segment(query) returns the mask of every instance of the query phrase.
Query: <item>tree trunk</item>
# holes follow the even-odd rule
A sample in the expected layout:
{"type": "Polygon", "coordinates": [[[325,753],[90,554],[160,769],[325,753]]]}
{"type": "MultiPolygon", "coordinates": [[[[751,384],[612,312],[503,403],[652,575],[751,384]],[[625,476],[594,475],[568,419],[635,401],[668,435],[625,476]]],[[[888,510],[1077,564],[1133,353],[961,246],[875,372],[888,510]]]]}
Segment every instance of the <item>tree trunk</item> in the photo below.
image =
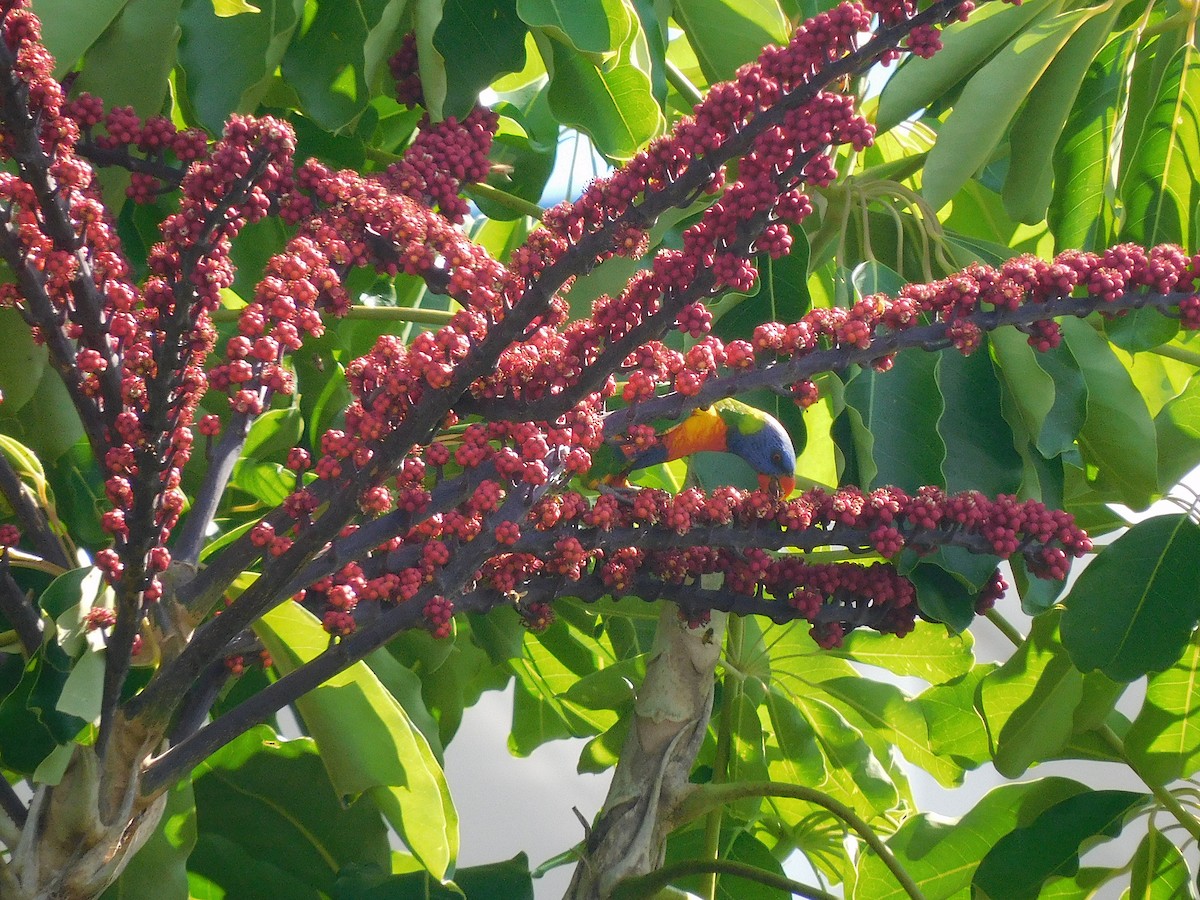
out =
{"type": "Polygon", "coordinates": [[[692,629],[680,620],[675,605],[663,602],[653,653],[635,703],[635,716],[604,805],[586,841],[584,851],[566,896],[570,900],[599,900],[607,897],[621,879],[651,872],[662,865],[666,839],[675,826],[673,813],[690,791],[689,776],[705,735],[712,710],[715,669],[724,637],[726,614],[713,611],[709,627],[692,629]]]}
{"type": "Polygon", "coordinates": [[[119,876],[128,862],[155,829],[165,807],[165,794],[149,800],[140,796],[140,785],[136,773],[147,753],[110,752],[109,759],[116,778],[102,778],[102,765],[92,747],[77,746],[60,782],[55,786],[42,785],[35,792],[27,818],[9,863],[7,875],[0,884],[4,900],[93,900],[119,876]],[[114,771],[124,765],[125,771],[114,771]]]}

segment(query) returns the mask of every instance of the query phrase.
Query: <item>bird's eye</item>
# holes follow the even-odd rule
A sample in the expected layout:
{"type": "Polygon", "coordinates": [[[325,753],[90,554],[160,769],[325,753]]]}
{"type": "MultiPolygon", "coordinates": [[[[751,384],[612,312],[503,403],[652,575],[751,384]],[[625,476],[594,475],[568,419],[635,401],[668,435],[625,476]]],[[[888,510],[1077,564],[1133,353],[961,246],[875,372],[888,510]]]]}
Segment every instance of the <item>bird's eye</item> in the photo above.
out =
{"type": "Polygon", "coordinates": [[[778,464],[782,464],[782,455],[780,451],[776,451],[772,453],[771,459],[773,463],[778,464]]]}

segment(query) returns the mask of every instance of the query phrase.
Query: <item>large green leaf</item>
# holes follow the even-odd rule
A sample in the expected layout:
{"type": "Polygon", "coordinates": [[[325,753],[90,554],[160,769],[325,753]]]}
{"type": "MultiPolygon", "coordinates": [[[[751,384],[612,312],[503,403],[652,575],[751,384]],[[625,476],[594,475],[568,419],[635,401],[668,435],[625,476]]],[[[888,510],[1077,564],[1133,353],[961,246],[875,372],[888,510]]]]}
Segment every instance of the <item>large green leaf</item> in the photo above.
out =
{"type": "Polygon", "coordinates": [[[556,41],[544,36],[538,38],[538,46],[551,76],[549,99],[551,109],[562,124],[579,129],[591,138],[597,150],[610,160],[626,160],[632,158],[642,146],[664,129],[665,121],[652,91],[651,64],[646,36],[635,18],[628,38],[615,49],[613,57],[600,64],[556,41]]]}
{"type": "Polygon", "coordinates": [[[950,636],[944,627],[933,623],[918,621],[913,631],[902,639],[863,629],[852,632],[839,648],[828,651],[829,654],[880,667],[900,676],[915,676],[933,684],[943,683],[959,677],[971,670],[974,660],[972,635],[968,632],[950,636]]]}
{"type": "Polygon", "coordinates": [[[223,896],[260,900],[282,897],[316,900],[331,893],[339,870],[353,863],[388,866],[389,852],[386,829],[377,809],[366,797],[346,807],[328,776],[314,742],[306,738],[281,742],[271,729],[260,725],[231,742],[196,768],[193,784],[196,799],[198,839],[188,864],[193,876],[193,888],[207,884],[223,890],[223,896]]]}
{"type": "Polygon", "coordinates": [[[1014,434],[1003,418],[1001,407],[1001,387],[989,357],[983,351],[965,357],[957,353],[945,352],[938,354],[935,371],[938,389],[943,398],[944,410],[938,421],[937,430],[946,447],[942,468],[946,488],[951,491],[974,489],[988,494],[1015,493],[1021,482],[1022,462],[1014,446],[1014,434]]]}
{"type": "MultiPolygon", "coordinates": [[[[437,878],[445,877],[452,869],[458,849],[458,822],[443,772],[426,740],[400,704],[362,661],[336,675],[295,703],[321,751],[321,758],[339,795],[352,798],[366,792],[381,810],[416,857],[437,878]]],[[[316,618],[296,603],[286,603],[269,612],[255,624],[255,631],[271,654],[276,667],[285,674],[312,660],[328,647],[329,637],[316,618]]]]}
{"type": "Polygon", "coordinates": [[[788,21],[777,0],[686,0],[674,3],[674,19],[684,33],[709,84],[732,78],[738,67],[757,56],[764,45],[786,43],[789,36],[788,21]]]}
{"type": "Polygon", "coordinates": [[[924,167],[922,193],[934,209],[940,209],[974,173],[985,165],[1002,138],[1019,106],[1065,44],[1085,22],[1097,13],[1099,7],[1065,12],[1036,22],[1013,41],[999,50],[994,57],[973,75],[940,131],[924,167]]]}
{"type": "Polygon", "coordinates": [[[47,49],[56,58],[54,76],[61,79],[79,60],[131,0],[99,0],[82,5],[70,0],[33,0],[32,9],[40,18],[42,25],[42,39],[47,49]]]}
{"type": "Polygon", "coordinates": [[[1121,191],[1127,210],[1122,236],[1147,246],[1162,242],[1173,242],[1193,247],[1197,242],[1198,228],[1196,209],[1200,199],[1200,190],[1194,177],[1194,165],[1200,150],[1200,59],[1190,41],[1172,57],[1142,131],[1140,140],[1123,176],[1121,191]]]}
{"type": "Polygon", "coordinates": [[[988,337],[1006,396],[1019,418],[1006,417],[1014,431],[1021,431],[1030,438],[1039,453],[1048,458],[1062,454],[1073,447],[1076,437],[1086,418],[1088,388],[1078,365],[1068,349],[1062,347],[1043,353],[1036,352],[1029,345],[1026,337],[1014,328],[999,328],[988,337]]]}
{"type": "MultiPolygon", "coordinates": [[[[1049,806],[1064,798],[1088,791],[1085,785],[1063,778],[1050,778],[1044,780],[1000,786],[987,793],[977,804],[957,821],[948,821],[941,817],[924,814],[910,816],[888,841],[888,846],[928,900],[965,896],[979,863],[998,841],[1020,824],[1031,822],[1049,806]]],[[[855,900],[900,900],[909,896],[878,856],[865,852],[859,861],[854,893],[855,900]]]]}
{"type": "Polygon", "coordinates": [[[1011,156],[1003,193],[1006,209],[1015,220],[1035,224],[1045,217],[1053,192],[1053,155],[1092,60],[1107,40],[1112,26],[1122,7],[1115,3],[1110,6],[1097,8],[1097,14],[1082,24],[1052,61],[1033,89],[1013,123],[1010,135],[1011,156]]]}
{"type": "Polygon", "coordinates": [[[1160,485],[1174,485],[1200,462],[1200,375],[1194,375],[1180,394],[1166,403],[1156,416],[1154,422],[1157,437],[1159,477],[1160,485]]]}
{"type": "Polygon", "coordinates": [[[1068,317],[1061,322],[1064,338],[1083,375],[1088,387],[1087,416],[1080,434],[1080,444],[1087,459],[1100,467],[1100,484],[1113,484],[1124,504],[1138,509],[1145,508],[1158,488],[1158,459],[1155,428],[1144,400],[1124,367],[1103,338],[1084,321],[1068,317]]]}
{"type": "MultiPolygon", "coordinates": [[[[73,86],[74,93],[86,91],[102,98],[108,106],[130,105],[143,117],[160,113],[167,93],[168,77],[175,61],[179,28],[177,21],[181,4],[180,0],[163,0],[155,3],[133,2],[124,4],[120,13],[87,50],[86,63],[73,86]]],[[[70,17],[74,22],[74,8],[70,17]]]]}
{"type": "Polygon", "coordinates": [[[1073,665],[1058,640],[1058,612],[1050,612],[1036,618],[1028,638],[1007,662],[983,680],[980,687],[979,703],[991,737],[996,769],[1010,779],[1019,776],[1032,764],[1057,753],[1073,732],[1073,715],[1083,696],[1083,676],[1073,665]]]}
{"type": "Polygon", "coordinates": [[[1039,896],[1042,883],[1053,874],[1072,875],[1077,871],[1083,843],[1101,835],[1114,836],[1121,831],[1124,817],[1147,799],[1148,795],[1117,790],[1092,790],[1070,797],[1047,809],[1028,826],[1018,828],[1001,839],[981,861],[972,881],[976,896],[993,900],[1034,900],[1039,896]]]}
{"type": "Polygon", "coordinates": [[[990,749],[985,725],[974,704],[980,681],[996,668],[993,663],[978,666],[954,681],[930,687],[912,700],[923,711],[927,724],[933,752],[950,758],[963,769],[974,769],[990,758],[990,749]]]}
{"type": "Polygon", "coordinates": [[[1140,777],[1150,779],[1154,784],[1163,785],[1182,777],[1188,777],[1200,768],[1200,631],[1193,634],[1183,655],[1166,671],[1151,674],[1147,682],[1145,699],[1125,738],[1126,749],[1135,764],[1140,777]]]}
{"type": "Polygon", "coordinates": [[[14,415],[34,396],[46,367],[48,351],[44,344],[35,343],[28,328],[15,309],[0,309],[0,331],[4,336],[4,351],[0,356],[0,395],[3,399],[2,409],[5,414],[14,415]]]}
{"type": "Polygon", "coordinates": [[[1108,192],[1122,125],[1117,104],[1125,83],[1126,55],[1134,41],[1132,35],[1124,34],[1111,41],[1096,57],[1082,83],[1059,145],[1052,158],[1054,175],[1054,197],[1047,214],[1060,248],[1074,247],[1086,250],[1097,250],[1107,245],[1113,226],[1114,213],[1108,192]]]}
{"type": "Polygon", "coordinates": [[[553,39],[583,54],[595,54],[597,62],[628,41],[638,21],[634,9],[624,0],[602,0],[598,2],[583,0],[517,0],[516,9],[519,16],[529,27],[539,29],[553,39]]]}
{"type": "Polygon", "coordinates": [[[1200,528],[1185,513],[1151,518],[1138,524],[1105,549],[1084,569],[1066,599],[1062,625],[1062,641],[1077,667],[1085,672],[1099,668],[1113,680],[1130,681],[1146,673],[1165,671],[1180,658],[1200,614],[1200,528]]]}
{"type": "Polygon", "coordinates": [[[447,0],[434,37],[434,45],[444,58],[454,63],[447,70],[447,92],[443,107],[443,115],[464,117],[479,100],[479,94],[500,74],[520,71],[525,63],[525,46],[526,26],[517,15],[517,4],[512,0],[447,0]]]}
{"type": "Polygon", "coordinates": [[[963,769],[951,759],[938,753],[932,743],[927,722],[921,708],[895,686],[861,677],[835,678],[823,682],[821,688],[839,708],[861,721],[865,730],[873,731],[901,752],[908,761],[922,768],[946,788],[962,784],[963,769]]]}
{"type": "Polygon", "coordinates": [[[349,124],[366,109],[378,79],[386,73],[386,60],[407,0],[354,0],[350,2],[332,2],[325,0],[316,4],[315,15],[305,15],[298,35],[288,45],[281,62],[282,74],[299,97],[302,110],[323,128],[334,132],[349,124]]]}
{"type": "Polygon", "coordinates": [[[850,724],[843,715],[825,701],[814,696],[795,696],[794,701],[813,729],[815,742],[825,762],[825,779],[821,783],[810,785],[835,797],[869,818],[893,807],[898,799],[897,789],[863,739],[861,732],[850,724]]]}
{"type": "Polygon", "coordinates": [[[1131,864],[1129,897],[1139,900],[1194,900],[1197,896],[1196,886],[1184,856],[1171,840],[1152,823],[1133,857],[1131,864]]]}
{"type": "Polygon", "coordinates": [[[199,123],[211,132],[219,133],[230,114],[252,112],[267,89],[299,22],[304,6],[302,0],[263,0],[257,3],[261,12],[251,15],[217,16],[211,0],[184,0],[180,23],[182,32],[178,53],[187,97],[199,123]]]}
{"type": "Polygon", "coordinates": [[[1018,7],[1002,4],[986,5],[975,11],[967,22],[953,22],[941,32],[943,49],[929,60],[909,56],[888,81],[881,96],[876,121],[881,131],[889,130],[915,113],[943,99],[950,90],[978,67],[1031,21],[1051,15],[1062,6],[1053,0],[1034,0],[1018,7]]]}
{"type": "Polygon", "coordinates": [[[865,489],[874,485],[893,485],[914,493],[922,485],[939,483],[946,450],[936,427],[944,407],[935,377],[936,357],[931,354],[898,354],[893,369],[885,373],[863,368],[846,386],[845,397],[847,406],[856,412],[869,435],[858,433],[856,443],[860,471],[876,471],[875,477],[860,485],[865,489]]]}

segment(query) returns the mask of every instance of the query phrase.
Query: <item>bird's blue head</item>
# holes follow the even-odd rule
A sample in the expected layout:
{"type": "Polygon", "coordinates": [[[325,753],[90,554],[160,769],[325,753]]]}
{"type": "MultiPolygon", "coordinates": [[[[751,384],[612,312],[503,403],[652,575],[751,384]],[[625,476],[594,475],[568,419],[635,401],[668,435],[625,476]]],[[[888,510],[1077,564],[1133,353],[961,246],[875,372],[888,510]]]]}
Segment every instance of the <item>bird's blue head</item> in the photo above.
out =
{"type": "Polygon", "coordinates": [[[796,454],[789,434],[776,419],[765,415],[754,424],[761,424],[756,430],[729,429],[726,438],[728,450],[744,459],[758,474],[760,483],[767,490],[773,483],[777,483],[785,498],[795,489],[796,454]]]}

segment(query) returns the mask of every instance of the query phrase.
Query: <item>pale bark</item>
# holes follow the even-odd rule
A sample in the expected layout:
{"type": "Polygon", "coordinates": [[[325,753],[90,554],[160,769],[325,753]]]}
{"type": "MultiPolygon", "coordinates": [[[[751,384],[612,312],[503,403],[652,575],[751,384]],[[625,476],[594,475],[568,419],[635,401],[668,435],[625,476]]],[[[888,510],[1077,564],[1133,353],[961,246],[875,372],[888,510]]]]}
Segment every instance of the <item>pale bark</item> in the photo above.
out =
{"type": "Polygon", "coordinates": [[[724,637],[727,614],[713,611],[709,626],[693,629],[680,620],[675,604],[663,603],[654,648],[635,705],[635,714],[605,804],[587,838],[585,848],[566,896],[570,900],[598,900],[609,896],[614,886],[624,878],[651,872],[663,864],[666,839],[675,826],[674,812],[693,789],[688,779],[705,735],[712,710],[715,670],[724,637]]]}

